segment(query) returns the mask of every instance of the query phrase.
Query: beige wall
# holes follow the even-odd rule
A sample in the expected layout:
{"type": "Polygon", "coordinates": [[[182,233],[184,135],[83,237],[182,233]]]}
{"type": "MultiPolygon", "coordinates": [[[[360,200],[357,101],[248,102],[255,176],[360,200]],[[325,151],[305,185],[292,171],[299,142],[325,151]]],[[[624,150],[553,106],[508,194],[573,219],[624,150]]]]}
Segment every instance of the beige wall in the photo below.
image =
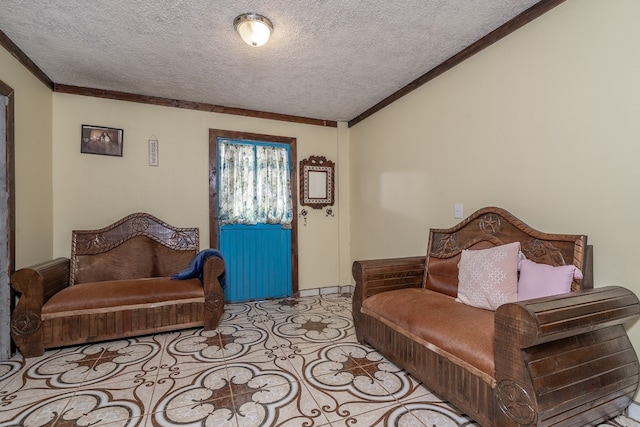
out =
{"type": "MultiPolygon", "coordinates": [[[[338,150],[339,143],[349,143],[338,129],[210,113],[55,93],[53,97],[54,122],[53,131],[53,188],[54,256],[69,256],[71,229],[103,227],[130,213],[141,211],[148,212],[173,225],[185,227],[195,226],[200,228],[201,248],[208,247],[209,225],[209,179],[209,128],[215,128],[297,138],[298,160],[313,155],[323,155],[340,165],[344,162],[338,155],[349,155],[338,150]],[[82,123],[124,129],[124,157],[80,154],[80,132],[82,123]],[[148,166],[148,141],[153,135],[159,140],[159,167],[148,166]]],[[[299,289],[308,289],[341,284],[339,254],[343,254],[344,264],[349,265],[348,249],[340,250],[339,217],[327,218],[322,211],[310,211],[306,227],[298,218],[299,242],[299,289]]],[[[341,206],[335,205],[334,210],[339,211],[341,206]]]]}
{"type": "MultiPolygon", "coordinates": [[[[640,293],[635,271],[639,223],[633,216],[640,208],[640,119],[640,53],[638,49],[640,4],[635,0],[586,0],[567,2],[353,128],[325,128],[51,93],[0,47],[0,80],[16,89],[17,239],[18,267],[53,256],[68,256],[71,229],[100,227],[133,211],[148,211],[173,224],[200,227],[204,248],[208,234],[208,128],[215,128],[298,137],[298,159],[321,154],[337,162],[338,192],[334,218],[327,218],[322,211],[310,210],[306,228],[300,220],[300,289],[349,283],[351,259],[424,254],[428,227],[448,227],[458,222],[453,217],[453,203],[464,203],[465,215],[488,204],[505,207],[530,225],[543,231],[585,233],[595,248],[595,278],[597,286],[620,284],[640,293]],[[79,154],[80,124],[93,124],[124,128],[124,158],[79,154]],[[160,168],[147,167],[147,140],[154,134],[160,142],[160,168]]],[[[640,325],[629,327],[634,346],[640,350],[640,325]]]]}
{"type": "MultiPolygon", "coordinates": [[[[465,216],[488,204],[504,207],[533,227],[543,231],[587,234],[595,250],[595,285],[620,284],[640,294],[637,266],[640,200],[640,25],[640,2],[633,0],[583,0],[569,1],[351,129],[352,213],[351,234],[353,259],[424,254],[429,227],[450,227],[458,221],[453,218],[454,203],[464,203],[465,216]]],[[[640,350],[640,325],[634,324],[629,330],[636,350],[640,350]]]]}
{"type": "Polygon", "coordinates": [[[16,267],[20,268],[50,258],[52,254],[52,187],[51,183],[52,165],[52,142],[51,138],[52,118],[52,92],[29,72],[11,55],[0,46],[0,80],[14,90],[15,102],[15,137],[16,241],[16,267]]]}

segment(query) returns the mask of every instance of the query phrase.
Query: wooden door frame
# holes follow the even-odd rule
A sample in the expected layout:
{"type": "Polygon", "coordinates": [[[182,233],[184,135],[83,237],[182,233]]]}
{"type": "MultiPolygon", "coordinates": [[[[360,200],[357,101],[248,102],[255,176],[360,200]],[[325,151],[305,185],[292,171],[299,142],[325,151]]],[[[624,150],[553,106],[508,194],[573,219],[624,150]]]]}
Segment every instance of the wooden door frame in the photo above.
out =
{"type": "MultiPolygon", "coordinates": [[[[5,161],[6,169],[5,173],[7,196],[7,220],[3,227],[5,227],[7,241],[8,269],[9,278],[15,270],[15,134],[14,130],[15,122],[15,97],[14,90],[0,80],[0,94],[8,99],[8,104],[0,108],[6,108],[5,127],[5,161]]],[[[2,342],[9,342],[9,348],[0,350],[4,353],[8,351],[9,356],[15,353],[15,346],[10,337],[10,330],[8,327],[3,329],[7,336],[2,338],[2,342]]],[[[9,294],[9,307],[5,307],[12,314],[15,304],[15,292],[11,288],[7,291],[9,294]]],[[[0,360],[5,360],[3,354],[0,360]]]]}
{"type": "Polygon", "coordinates": [[[297,153],[296,149],[297,139],[293,137],[288,137],[244,132],[232,131],[217,129],[209,129],[209,244],[211,248],[219,248],[217,209],[217,138],[235,139],[242,140],[288,144],[290,148],[291,176],[290,175],[292,206],[291,239],[291,258],[292,296],[298,295],[298,244],[297,215],[297,153]]]}

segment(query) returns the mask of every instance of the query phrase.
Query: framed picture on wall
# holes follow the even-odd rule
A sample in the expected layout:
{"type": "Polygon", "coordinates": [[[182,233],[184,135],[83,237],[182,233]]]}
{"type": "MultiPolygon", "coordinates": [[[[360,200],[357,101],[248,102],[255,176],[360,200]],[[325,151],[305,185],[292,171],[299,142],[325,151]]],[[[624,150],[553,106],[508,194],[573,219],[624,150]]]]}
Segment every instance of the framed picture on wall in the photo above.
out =
{"type": "Polygon", "coordinates": [[[89,125],[82,125],[81,136],[81,153],[105,155],[123,157],[123,130],[121,129],[97,126],[89,125]]]}

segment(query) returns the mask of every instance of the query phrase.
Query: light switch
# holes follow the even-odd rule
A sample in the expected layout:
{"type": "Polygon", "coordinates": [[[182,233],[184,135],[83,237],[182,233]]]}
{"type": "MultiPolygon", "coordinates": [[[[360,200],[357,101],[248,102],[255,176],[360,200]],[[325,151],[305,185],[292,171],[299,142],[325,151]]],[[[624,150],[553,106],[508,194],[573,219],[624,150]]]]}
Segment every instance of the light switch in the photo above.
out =
{"type": "Polygon", "coordinates": [[[455,204],[454,207],[454,218],[458,219],[462,219],[463,217],[463,204],[455,204]]]}

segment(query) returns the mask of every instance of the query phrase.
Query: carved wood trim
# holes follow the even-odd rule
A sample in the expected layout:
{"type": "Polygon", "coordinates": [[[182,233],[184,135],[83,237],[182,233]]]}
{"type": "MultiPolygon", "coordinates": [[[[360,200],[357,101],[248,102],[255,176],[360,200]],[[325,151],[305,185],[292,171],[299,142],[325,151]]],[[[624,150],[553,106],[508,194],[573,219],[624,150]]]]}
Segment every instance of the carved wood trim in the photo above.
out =
{"type": "Polygon", "coordinates": [[[501,380],[496,387],[496,399],[499,407],[502,412],[519,425],[526,426],[533,424],[536,420],[536,414],[532,400],[529,394],[522,386],[511,380],[501,380]]]}
{"type": "Polygon", "coordinates": [[[133,238],[139,236],[147,237],[164,246],[174,250],[183,251],[199,251],[199,228],[176,228],[147,213],[134,213],[102,229],[90,230],[72,230],[72,236],[70,284],[74,285],[78,263],[78,256],[87,255],[94,255],[107,252],[133,238]]]}
{"type": "Polygon", "coordinates": [[[219,294],[213,294],[211,295],[206,295],[204,301],[204,306],[207,311],[214,312],[222,312],[224,308],[224,299],[223,295],[219,294]]]}
{"type": "Polygon", "coordinates": [[[72,258],[79,255],[92,255],[107,252],[128,240],[137,236],[145,236],[169,248],[176,250],[199,250],[199,244],[198,228],[178,228],[170,225],[149,214],[141,213],[134,213],[104,228],[95,230],[73,230],[72,235],[72,258]]]}
{"type": "Polygon", "coordinates": [[[11,323],[11,330],[16,334],[22,336],[28,336],[33,334],[39,330],[42,323],[39,315],[31,311],[26,311],[12,318],[11,323]]]}
{"type": "MultiPolygon", "coordinates": [[[[529,226],[505,210],[497,207],[488,207],[476,211],[467,218],[449,229],[431,229],[430,234],[428,252],[429,257],[442,259],[451,258],[481,242],[488,242],[495,246],[517,241],[521,242],[521,249],[527,259],[539,263],[543,263],[558,266],[572,264],[583,270],[587,284],[592,276],[591,265],[586,260],[586,249],[587,237],[583,235],[578,235],[543,233],[529,226]]],[[[572,284],[572,290],[582,289],[582,281],[576,278],[572,284]]]]}
{"type": "Polygon", "coordinates": [[[301,205],[309,206],[314,209],[320,209],[326,206],[333,206],[335,199],[335,163],[322,156],[311,156],[300,161],[300,201],[301,205]],[[326,172],[326,185],[324,198],[311,198],[310,191],[309,172],[326,172]]]}

